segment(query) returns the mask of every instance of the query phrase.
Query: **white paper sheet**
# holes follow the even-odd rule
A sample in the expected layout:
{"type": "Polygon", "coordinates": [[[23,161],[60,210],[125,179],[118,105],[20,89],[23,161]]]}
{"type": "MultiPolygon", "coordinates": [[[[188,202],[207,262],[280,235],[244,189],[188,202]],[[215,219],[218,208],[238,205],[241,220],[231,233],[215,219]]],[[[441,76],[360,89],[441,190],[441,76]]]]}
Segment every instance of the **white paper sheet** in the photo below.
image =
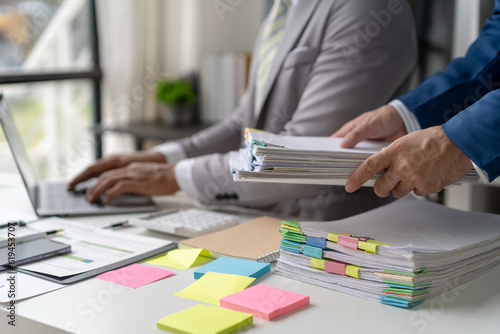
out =
{"type": "Polygon", "coordinates": [[[21,266],[24,269],[59,277],[63,277],[78,274],[133,257],[139,254],[148,252],[171,243],[171,241],[140,236],[112,231],[104,230],[86,225],[62,219],[54,218],[30,224],[30,227],[40,230],[63,229],[64,231],[61,236],[54,237],[53,240],[72,245],[72,249],[71,253],[58,256],[41,261],[21,266]]]}
{"type": "Polygon", "coordinates": [[[10,303],[11,300],[17,301],[39,295],[65,287],[65,285],[54,283],[22,273],[18,272],[14,274],[15,278],[14,280],[6,281],[14,275],[8,272],[2,272],[0,275],[0,303],[10,303]],[[14,283],[14,288],[11,287],[11,283],[14,283]]]}

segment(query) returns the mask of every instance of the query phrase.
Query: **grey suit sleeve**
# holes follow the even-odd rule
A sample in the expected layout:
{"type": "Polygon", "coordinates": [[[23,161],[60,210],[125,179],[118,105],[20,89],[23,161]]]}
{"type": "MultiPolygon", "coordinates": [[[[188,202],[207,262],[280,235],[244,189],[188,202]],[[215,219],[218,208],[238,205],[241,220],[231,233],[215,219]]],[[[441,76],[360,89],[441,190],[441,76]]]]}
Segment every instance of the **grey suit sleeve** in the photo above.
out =
{"type": "Polygon", "coordinates": [[[229,117],[198,133],[190,137],[177,141],[183,148],[188,158],[214,153],[225,153],[239,148],[242,137],[242,120],[243,118],[242,107],[247,103],[248,97],[247,93],[241,97],[239,106],[233,111],[229,117]]]}
{"type": "MultiPolygon", "coordinates": [[[[387,8],[389,2],[385,0],[357,1],[332,1],[326,27],[313,27],[322,31],[321,45],[308,45],[319,49],[317,56],[313,61],[310,69],[304,76],[304,63],[298,63],[296,67],[283,68],[278,77],[272,92],[273,99],[278,99],[282,95],[283,101],[274,103],[273,110],[288,102],[285,94],[295,94],[300,97],[296,108],[280,132],[291,135],[330,135],[346,122],[365,111],[375,108],[387,102],[396,95],[413,68],[416,60],[416,46],[413,29],[411,11],[407,3],[401,0],[403,10],[396,14],[391,14],[390,23],[385,26],[377,25],[381,28],[368,36],[366,32],[370,27],[370,23],[377,20],[371,11],[377,13],[387,8]]],[[[231,180],[227,155],[216,154],[197,158],[193,168],[193,177],[198,193],[198,197],[204,204],[235,204],[253,206],[267,205],[297,198],[317,195],[322,190],[321,186],[236,183],[231,180]]],[[[268,111],[268,118],[263,122],[264,129],[274,132],[273,126],[288,116],[284,114],[280,116],[279,110],[268,111]]]]}

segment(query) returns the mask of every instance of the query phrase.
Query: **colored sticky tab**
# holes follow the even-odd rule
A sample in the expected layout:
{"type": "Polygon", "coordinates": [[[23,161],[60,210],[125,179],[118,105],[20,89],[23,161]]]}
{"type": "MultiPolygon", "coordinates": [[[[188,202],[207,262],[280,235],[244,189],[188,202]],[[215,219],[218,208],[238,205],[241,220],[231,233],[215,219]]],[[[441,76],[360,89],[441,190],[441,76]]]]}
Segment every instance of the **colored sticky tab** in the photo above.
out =
{"type": "Polygon", "coordinates": [[[306,242],[308,245],[318,247],[324,249],[326,248],[326,239],[317,237],[307,236],[306,238],[306,242]]]}
{"type": "Polygon", "coordinates": [[[325,260],[321,259],[319,259],[312,257],[310,260],[311,267],[322,270],[326,269],[325,268],[325,260]]]}
{"type": "Polygon", "coordinates": [[[223,308],[200,304],[198,304],[186,310],[169,315],[163,318],[157,322],[157,328],[176,333],[191,333],[195,334],[208,333],[232,333],[253,324],[253,315],[223,308]]]}
{"type": "Polygon", "coordinates": [[[237,293],[225,297],[220,300],[220,306],[234,310],[253,314],[256,317],[267,320],[271,320],[277,317],[295,310],[310,304],[309,296],[304,295],[280,289],[261,283],[237,293]]]}
{"type": "Polygon", "coordinates": [[[338,234],[338,239],[337,244],[338,244],[345,247],[353,249],[357,249],[358,247],[358,239],[354,237],[352,237],[345,235],[340,234],[339,236],[338,234]]]}
{"type": "Polygon", "coordinates": [[[183,290],[173,295],[181,297],[195,300],[216,305],[219,305],[219,300],[226,296],[243,290],[251,284],[256,278],[237,275],[209,272],[189,286],[183,290]]]}
{"type": "Polygon", "coordinates": [[[361,240],[358,244],[358,248],[364,250],[365,250],[366,253],[371,253],[375,254],[377,251],[377,246],[382,245],[390,245],[385,243],[384,243],[373,240],[368,240],[365,242],[361,242],[361,240]]]}
{"type": "Polygon", "coordinates": [[[238,259],[233,258],[221,257],[198,269],[194,273],[194,278],[197,279],[201,277],[208,272],[213,272],[231,274],[252,277],[257,278],[269,272],[270,272],[270,264],[246,260],[238,259]]]}
{"type": "Polygon", "coordinates": [[[280,243],[280,249],[296,253],[301,253],[302,249],[302,244],[300,243],[295,242],[283,239],[282,239],[280,243]]]}
{"type": "Polygon", "coordinates": [[[173,275],[174,273],[166,270],[139,264],[135,264],[104,273],[96,276],[96,278],[133,288],[137,288],[173,275]]]}
{"type": "Polygon", "coordinates": [[[249,132],[259,132],[263,133],[268,132],[263,130],[247,127],[246,127],[244,131],[245,140],[247,137],[249,132]]]}
{"type": "Polygon", "coordinates": [[[291,252],[299,254],[301,253],[301,250],[299,248],[291,247],[286,245],[280,244],[280,249],[291,252]]]}
{"type": "Polygon", "coordinates": [[[299,230],[300,230],[300,225],[298,221],[281,221],[282,225],[290,226],[295,228],[299,230]]]}
{"type": "Polygon", "coordinates": [[[297,242],[303,242],[306,240],[306,236],[302,233],[297,231],[291,230],[287,228],[280,228],[279,232],[282,234],[283,238],[297,242]]]}
{"type": "Polygon", "coordinates": [[[411,308],[419,305],[424,301],[420,301],[412,302],[403,300],[396,298],[384,296],[380,296],[379,298],[382,303],[384,304],[405,308],[411,308]]]}
{"type": "Polygon", "coordinates": [[[313,257],[321,259],[323,254],[323,249],[321,249],[321,248],[308,245],[304,245],[303,248],[303,254],[307,256],[313,257]]]}
{"type": "Polygon", "coordinates": [[[324,266],[324,271],[334,274],[341,275],[345,275],[345,271],[346,264],[341,262],[335,261],[325,261],[324,266]]]}
{"type": "Polygon", "coordinates": [[[377,244],[368,242],[371,240],[369,240],[365,242],[363,241],[359,241],[358,244],[358,248],[368,253],[372,253],[375,254],[376,252],[377,244]]]}
{"type": "Polygon", "coordinates": [[[351,265],[346,265],[345,271],[345,275],[348,276],[356,278],[360,279],[359,278],[359,271],[360,267],[359,266],[351,265]]]}
{"type": "Polygon", "coordinates": [[[302,244],[297,242],[287,240],[283,239],[281,240],[281,244],[286,245],[290,247],[294,247],[300,249],[302,248],[302,244]]]}
{"type": "Polygon", "coordinates": [[[330,241],[337,243],[338,239],[338,235],[340,234],[336,233],[328,233],[327,239],[330,241]]]}
{"type": "Polygon", "coordinates": [[[279,227],[283,228],[299,232],[301,232],[301,230],[300,229],[295,227],[289,226],[283,224],[279,227]]]}
{"type": "Polygon", "coordinates": [[[202,265],[207,263],[213,260],[211,256],[210,252],[205,249],[199,248],[194,248],[190,249],[175,249],[170,251],[165,255],[160,256],[152,259],[145,263],[163,266],[173,268],[185,270],[189,268],[202,265]]]}

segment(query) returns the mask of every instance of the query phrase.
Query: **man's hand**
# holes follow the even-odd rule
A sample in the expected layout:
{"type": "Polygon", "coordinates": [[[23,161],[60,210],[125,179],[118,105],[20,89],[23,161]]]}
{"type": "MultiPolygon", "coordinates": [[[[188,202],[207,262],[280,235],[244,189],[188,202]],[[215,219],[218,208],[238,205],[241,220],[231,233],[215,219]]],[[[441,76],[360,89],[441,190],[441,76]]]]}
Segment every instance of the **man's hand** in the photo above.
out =
{"type": "Polygon", "coordinates": [[[174,165],[159,163],[139,162],[141,163],[131,163],[125,167],[108,171],[102,174],[95,185],[87,191],[86,196],[87,200],[93,202],[97,200],[99,196],[106,192],[105,202],[108,203],[119,195],[127,193],[132,193],[144,195],[165,195],[172,194],[179,190],[174,173],[174,165]]]}
{"type": "Polygon", "coordinates": [[[385,105],[373,111],[364,113],[353,120],[347,123],[340,129],[331,136],[336,137],[345,137],[341,143],[340,146],[344,148],[351,148],[361,141],[367,139],[372,139],[386,141],[392,141],[406,134],[406,131],[402,120],[396,109],[390,105],[385,105]]]}
{"type": "Polygon", "coordinates": [[[345,187],[347,192],[353,192],[358,189],[376,173],[388,170],[374,183],[374,191],[380,197],[388,197],[391,193],[398,198],[403,197],[413,190],[416,195],[422,196],[434,193],[459,180],[472,168],[472,164],[468,157],[456,146],[448,138],[440,126],[414,132],[398,139],[378,153],[369,158],[361,164],[348,180],[345,187]]]}
{"type": "Polygon", "coordinates": [[[68,184],[67,189],[72,191],[76,185],[93,177],[96,177],[107,171],[124,167],[134,162],[149,162],[166,163],[165,157],[160,152],[147,151],[142,152],[138,152],[131,154],[112,155],[98,160],[95,164],[89,167],[77,176],[68,184]]]}

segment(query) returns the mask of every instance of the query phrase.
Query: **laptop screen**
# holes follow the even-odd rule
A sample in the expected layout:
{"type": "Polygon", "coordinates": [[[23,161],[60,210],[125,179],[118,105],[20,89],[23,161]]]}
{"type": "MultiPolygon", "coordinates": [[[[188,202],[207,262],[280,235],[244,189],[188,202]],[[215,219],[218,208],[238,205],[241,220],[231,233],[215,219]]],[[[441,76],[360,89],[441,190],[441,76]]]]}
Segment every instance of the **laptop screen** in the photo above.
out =
{"type": "Polygon", "coordinates": [[[36,210],[36,190],[37,182],[36,175],[28,158],[24,150],[24,148],[19,135],[15,126],[14,121],[5,101],[0,92],[0,122],[12,153],[13,157],[15,161],[24,183],[28,191],[29,196],[33,206],[36,210]]]}

